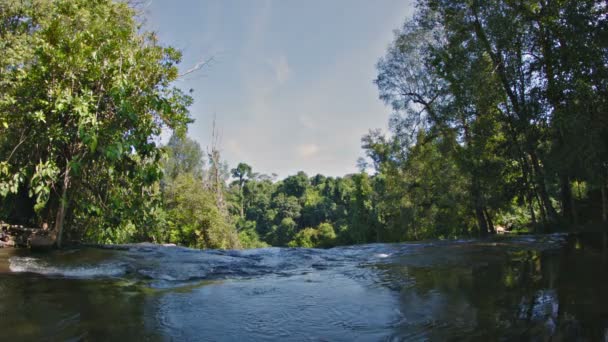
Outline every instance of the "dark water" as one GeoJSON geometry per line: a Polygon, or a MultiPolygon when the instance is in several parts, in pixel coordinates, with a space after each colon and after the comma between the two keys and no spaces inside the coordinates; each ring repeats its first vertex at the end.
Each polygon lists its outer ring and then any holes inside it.
{"type": "Polygon", "coordinates": [[[572,236],[562,235],[526,236],[499,239],[401,244],[377,244],[324,250],[276,248],[242,251],[201,251],[182,248],[147,245],[122,246],[116,249],[83,249],[59,251],[48,254],[33,254],[26,251],[0,250],[0,340],[127,340],[226,341],[262,340],[301,341],[499,340],[608,341],[608,255],[606,234],[572,236]]]}

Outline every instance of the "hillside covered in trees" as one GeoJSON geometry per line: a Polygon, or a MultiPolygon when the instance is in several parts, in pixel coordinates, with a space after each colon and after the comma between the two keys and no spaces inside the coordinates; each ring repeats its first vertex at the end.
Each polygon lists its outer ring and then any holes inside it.
{"type": "Polygon", "coordinates": [[[417,0],[416,14],[396,31],[394,40],[378,63],[376,83],[380,97],[392,110],[388,133],[372,130],[362,138],[363,157],[358,163],[362,172],[337,178],[299,173],[282,179],[257,173],[248,163],[229,166],[221,159],[221,145],[206,151],[186,135],[192,96],[173,86],[179,75],[180,51],[160,44],[154,33],[143,32],[136,11],[126,3],[106,0],[62,0],[8,1],[0,4],[0,221],[40,227],[47,223],[56,234],[59,246],[62,240],[110,243],[149,241],[205,248],[243,248],[273,246],[329,247],[337,245],[495,234],[497,226],[542,232],[608,222],[608,9],[605,2],[546,0],[514,1],[417,0]],[[168,144],[160,144],[162,133],[173,134],[168,144]]]}

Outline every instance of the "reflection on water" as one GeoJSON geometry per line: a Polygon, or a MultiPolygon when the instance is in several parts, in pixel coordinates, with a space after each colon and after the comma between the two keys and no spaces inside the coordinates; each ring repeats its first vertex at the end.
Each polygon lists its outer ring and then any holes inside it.
{"type": "Polygon", "coordinates": [[[560,235],[402,244],[378,244],[319,250],[275,248],[244,251],[204,251],[148,245],[129,245],[111,249],[85,249],[61,251],[48,254],[32,254],[27,251],[0,250],[0,332],[6,340],[111,340],[131,338],[139,340],[397,340],[549,340],[560,341],[583,340],[608,340],[608,236],[600,234],[560,235]]]}
{"type": "Polygon", "coordinates": [[[580,238],[573,237],[560,248],[524,248],[507,244],[502,246],[475,243],[463,245],[454,245],[428,250],[413,257],[404,257],[397,262],[376,266],[384,272],[387,284],[398,287],[400,309],[403,314],[403,320],[393,335],[397,339],[408,337],[412,339],[420,338],[485,340],[498,337],[520,340],[561,340],[570,341],[579,338],[590,340],[603,340],[608,337],[608,265],[606,261],[606,249],[600,245],[595,248],[580,238]]]}

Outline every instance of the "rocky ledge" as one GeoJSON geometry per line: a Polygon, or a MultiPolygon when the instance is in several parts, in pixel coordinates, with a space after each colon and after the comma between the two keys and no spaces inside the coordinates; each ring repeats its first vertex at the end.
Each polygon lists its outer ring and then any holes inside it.
{"type": "Polygon", "coordinates": [[[49,230],[40,228],[29,228],[19,225],[12,225],[0,222],[0,248],[9,247],[19,247],[42,248],[50,248],[55,244],[55,240],[52,237],[49,230]]]}

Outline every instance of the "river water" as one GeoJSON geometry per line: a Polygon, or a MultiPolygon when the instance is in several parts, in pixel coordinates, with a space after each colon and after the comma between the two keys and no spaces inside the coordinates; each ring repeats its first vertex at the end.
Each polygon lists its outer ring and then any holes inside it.
{"type": "Polygon", "coordinates": [[[127,340],[224,341],[264,340],[297,341],[539,340],[570,341],[575,340],[608,341],[608,255],[606,234],[588,235],[555,235],[510,237],[481,240],[436,241],[419,243],[375,244],[327,249],[273,248],[238,251],[205,251],[145,244],[73,249],[38,254],[23,250],[0,250],[0,340],[127,340]]]}

